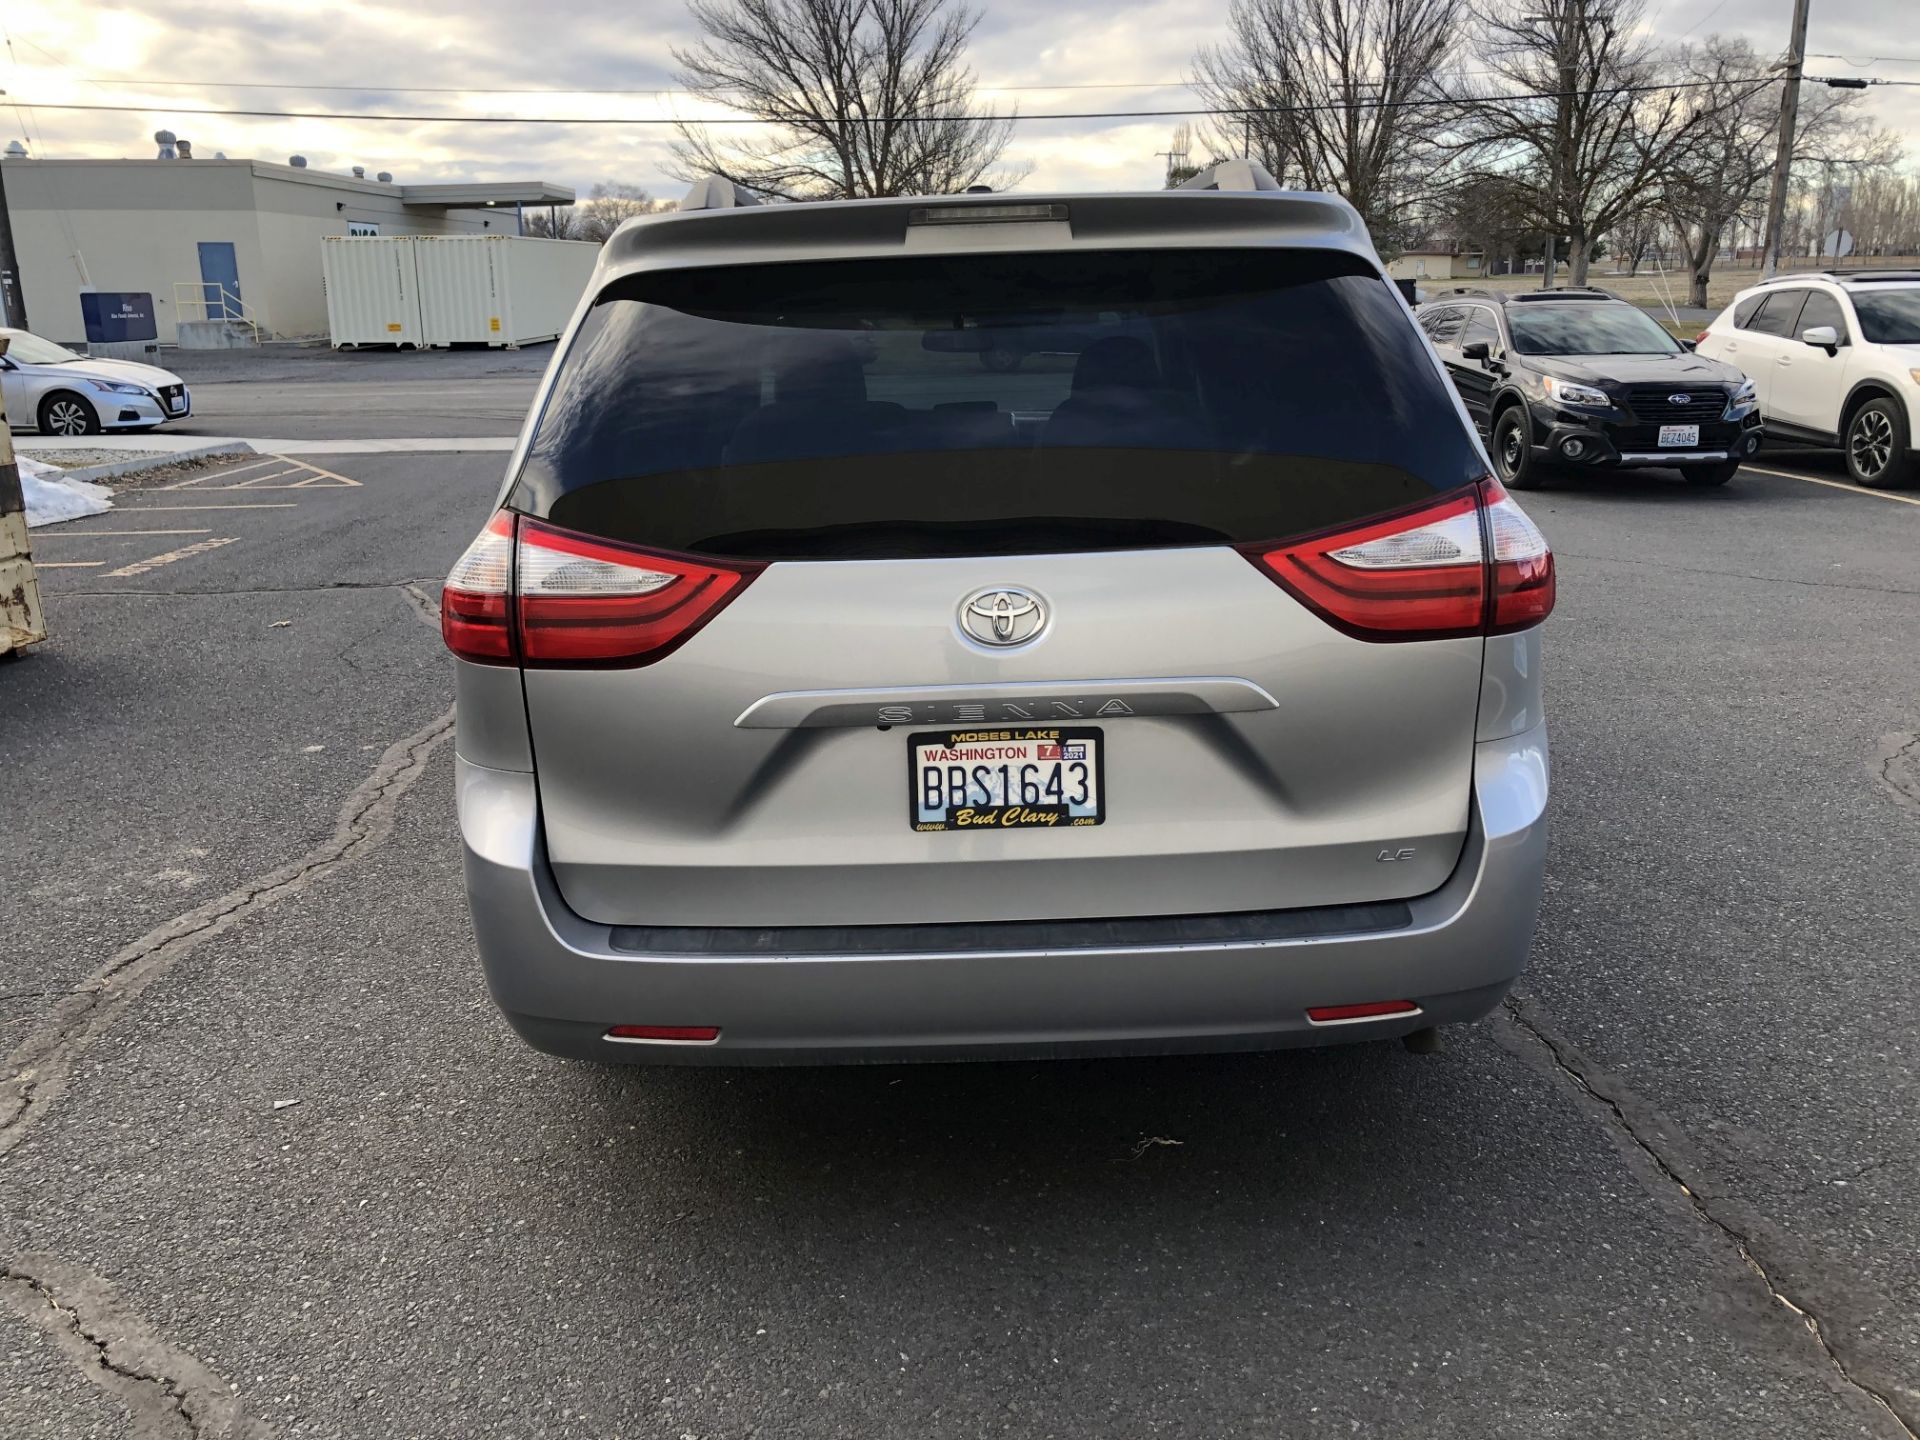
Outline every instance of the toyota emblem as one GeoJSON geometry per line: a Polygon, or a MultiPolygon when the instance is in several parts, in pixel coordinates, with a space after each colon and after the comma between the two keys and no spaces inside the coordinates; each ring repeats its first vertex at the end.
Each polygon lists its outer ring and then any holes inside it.
{"type": "Polygon", "coordinates": [[[999,647],[1022,645],[1036,637],[1046,623],[1047,613],[1041,600],[1029,591],[1012,587],[995,587],[974,592],[960,604],[959,624],[968,637],[983,644],[999,647]]]}

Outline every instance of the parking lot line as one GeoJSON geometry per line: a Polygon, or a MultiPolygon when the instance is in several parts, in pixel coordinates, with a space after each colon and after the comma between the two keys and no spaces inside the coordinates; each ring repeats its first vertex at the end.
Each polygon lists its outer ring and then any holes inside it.
{"type": "Polygon", "coordinates": [[[171,511],[246,510],[297,508],[298,502],[266,502],[262,503],[223,503],[199,505],[178,505],[133,507],[123,506],[116,507],[117,513],[137,513],[171,511]]]}
{"type": "Polygon", "coordinates": [[[40,569],[67,568],[93,568],[105,565],[106,561],[48,561],[35,559],[33,568],[40,569]]]}
{"type": "Polygon", "coordinates": [[[1920,506],[1920,499],[1881,490],[1872,489],[1845,482],[1748,464],[1743,467],[1756,473],[1785,478],[1790,478],[1867,497],[1920,506]]]}
{"type": "Polygon", "coordinates": [[[34,536],[34,540],[66,538],[121,537],[147,535],[203,535],[212,533],[209,529],[133,529],[119,530],[47,531],[34,536]]]}
{"type": "MultiPolygon", "coordinates": [[[[230,484],[206,485],[204,490],[264,490],[320,488],[362,488],[361,481],[300,461],[276,457],[288,468],[272,471],[230,484]]],[[[233,473],[229,471],[213,478],[222,478],[233,473]]]]}
{"type": "Polygon", "coordinates": [[[198,486],[208,479],[223,478],[276,464],[286,463],[281,456],[271,455],[260,460],[244,465],[222,469],[212,473],[196,476],[158,488],[162,490],[174,490],[198,486]]]}
{"type": "Polygon", "coordinates": [[[109,572],[104,578],[128,578],[144,574],[168,564],[236,542],[239,537],[217,537],[211,539],[195,542],[186,546],[130,564],[109,572]]]}

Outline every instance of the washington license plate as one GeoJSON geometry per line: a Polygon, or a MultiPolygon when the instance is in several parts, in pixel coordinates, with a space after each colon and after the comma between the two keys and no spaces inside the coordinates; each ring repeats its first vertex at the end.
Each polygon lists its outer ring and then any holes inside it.
{"type": "Polygon", "coordinates": [[[1691,447],[1699,444],[1699,425],[1662,425],[1659,430],[1658,443],[1660,447],[1691,447]]]}
{"type": "Polygon", "coordinates": [[[1018,726],[911,734],[909,738],[909,820],[916,831],[1028,828],[1064,828],[1102,824],[1104,817],[1102,730],[1018,726]]]}

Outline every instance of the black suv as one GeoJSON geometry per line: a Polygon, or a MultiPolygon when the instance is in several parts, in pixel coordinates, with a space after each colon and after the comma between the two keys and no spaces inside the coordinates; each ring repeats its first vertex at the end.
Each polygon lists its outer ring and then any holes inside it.
{"type": "Polygon", "coordinates": [[[1548,467],[1670,467],[1698,485],[1723,485],[1761,444],[1762,428],[1753,385],[1733,366],[1694,354],[1638,308],[1593,289],[1558,289],[1505,294],[1461,288],[1424,303],[1416,314],[1484,438],[1502,482],[1515,490],[1538,485],[1548,467]]]}

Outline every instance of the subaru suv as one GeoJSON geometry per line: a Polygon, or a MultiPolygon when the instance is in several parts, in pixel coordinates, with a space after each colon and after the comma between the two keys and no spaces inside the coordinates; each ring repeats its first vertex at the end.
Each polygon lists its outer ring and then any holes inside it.
{"type": "Polygon", "coordinates": [[[1753,377],[1770,438],[1840,448],[1853,481],[1872,488],[1900,487],[1920,481],[1920,270],[1855,270],[1783,275],[1743,291],[1697,338],[1698,353],[1738,365],[1753,377]]]}
{"type": "Polygon", "coordinates": [[[1490,448],[1498,477],[1511,489],[1535,488],[1554,469],[1672,468],[1694,485],[1724,485],[1763,441],[1754,384],[1732,364],[1691,353],[1642,310],[1597,289],[1563,288],[1509,293],[1462,289],[1422,306],[1417,315],[1490,448]]]}
{"type": "Polygon", "coordinates": [[[563,1056],[684,1063],[775,1063],[1250,1049],[1407,1035],[1486,1015],[1523,968],[1540,894],[1548,784],[1539,634],[1556,592],[1548,545],[1493,477],[1464,413],[1349,205],[1331,196],[1287,192],[1240,160],[1169,193],[1036,197],[977,196],[755,206],[724,182],[704,181],[686,209],[627,223],[612,237],[531,410],[495,511],[445,583],[443,635],[457,659],[458,809],[473,926],[492,997],[526,1041],[563,1056]],[[978,360],[1010,327],[1078,338],[1002,371],[978,360]]]}

